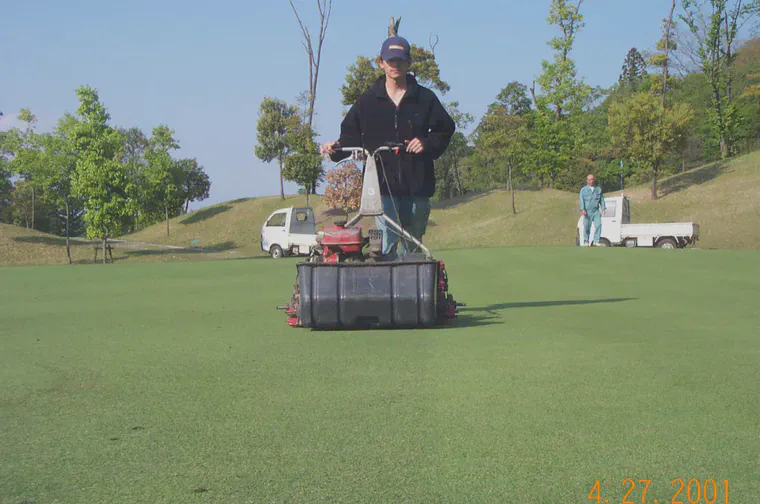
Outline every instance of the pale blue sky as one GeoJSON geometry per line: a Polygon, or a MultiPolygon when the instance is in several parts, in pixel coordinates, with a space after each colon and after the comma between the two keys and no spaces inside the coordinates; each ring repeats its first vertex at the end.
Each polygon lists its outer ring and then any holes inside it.
{"type": "MultiPolygon", "coordinates": [[[[253,154],[258,105],[264,96],[274,96],[293,102],[298,93],[308,87],[308,70],[298,28],[287,0],[133,0],[126,2],[95,0],[30,0],[5,3],[0,11],[0,108],[7,116],[0,120],[0,128],[6,129],[14,123],[13,113],[26,106],[40,118],[39,130],[50,130],[62,113],[76,110],[75,88],[83,83],[96,87],[116,126],[137,126],[148,132],[161,122],[176,130],[182,156],[197,157],[212,179],[211,198],[196,207],[242,197],[276,194],[279,189],[276,166],[263,164],[253,154]]],[[[347,68],[358,55],[374,55],[380,50],[390,15],[403,15],[400,34],[417,44],[426,45],[431,32],[441,37],[436,53],[444,79],[452,86],[442,101],[459,100],[462,109],[479,117],[501,88],[514,79],[528,84],[540,71],[540,59],[552,57],[546,42],[557,33],[546,21],[550,0],[392,0],[384,1],[334,0],[333,16],[325,46],[318,93],[316,127],[324,140],[336,138],[342,114],[340,90],[347,68]]],[[[624,58],[629,48],[651,49],[659,36],[660,20],[667,15],[669,0],[585,0],[582,9],[587,25],[578,37],[574,53],[580,73],[590,85],[609,86],[617,79],[624,58]]],[[[307,22],[315,24],[315,0],[296,0],[307,22]]],[[[292,194],[297,189],[290,183],[287,188],[292,194]]]]}

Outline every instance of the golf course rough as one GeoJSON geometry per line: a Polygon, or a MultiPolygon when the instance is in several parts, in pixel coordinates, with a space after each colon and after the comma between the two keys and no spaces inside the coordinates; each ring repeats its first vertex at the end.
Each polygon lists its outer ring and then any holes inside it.
{"type": "MultiPolygon", "coordinates": [[[[0,503],[269,502],[474,502],[585,503],[597,479],[611,503],[623,502],[625,478],[652,480],[647,499],[671,502],[673,478],[730,481],[730,503],[758,503],[760,340],[757,329],[760,264],[758,252],[552,248],[450,250],[439,255],[447,263],[453,296],[467,304],[457,322],[447,328],[409,331],[323,332],[288,328],[284,314],[274,309],[289,299],[297,261],[265,259],[185,263],[0,268],[0,503]]],[[[640,503],[639,489],[629,499],[640,503]]]]}

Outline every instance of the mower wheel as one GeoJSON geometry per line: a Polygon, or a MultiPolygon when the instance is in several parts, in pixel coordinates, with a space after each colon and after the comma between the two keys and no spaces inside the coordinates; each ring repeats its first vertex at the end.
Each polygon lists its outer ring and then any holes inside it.
{"type": "Polygon", "coordinates": [[[281,247],[280,246],[275,244],[270,246],[270,250],[269,250],[271,257],[275,259],[279,259],[283,257],[284,253],[281,247]]]}

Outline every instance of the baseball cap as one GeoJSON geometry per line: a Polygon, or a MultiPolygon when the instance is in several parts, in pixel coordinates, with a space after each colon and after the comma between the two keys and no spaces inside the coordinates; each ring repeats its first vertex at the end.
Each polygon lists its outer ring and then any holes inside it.
{"type": "Polygon", "coordinates": [[[385,61],[395,58],[397,58],[408,61],[410,58],[410,46],[407,40],[402,37],[389,37],[383,44],[381,51],[381,58],[385,61]]]}

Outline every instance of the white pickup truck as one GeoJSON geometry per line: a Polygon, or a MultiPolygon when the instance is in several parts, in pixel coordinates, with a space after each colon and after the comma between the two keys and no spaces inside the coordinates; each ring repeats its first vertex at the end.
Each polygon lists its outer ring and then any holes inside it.
{"type": "MultiPolygon", "coordinates": [[[[606,206],[606,213],[602,215],[602,230],[599,245],[604,247],[623,246],[630,248],[639,247],[653,247],[665,249],[685,248],[686,246],[695,244],[699,238],[699,225],[691,222],[671,223],[630,224],[630,200],[624,194],[618,197],[605,198],[606,206]]],[[[578,222],[576,238],[576,246],[581,244],[580,236],[583,232],[584,220],[582,216],[578,222]]],[[[591,232],[593,236],[593,227],[591,232]]]]}
{"type": "Polygon", "coordinates": [[[290,207],[277,210],[268,217],[261,229],[261,249],[276,259],[289,255],[302,256],[308,256],[313,248],[317,245],[317,240],[315,216],[311,207],[298,208],[290,207]]]}

